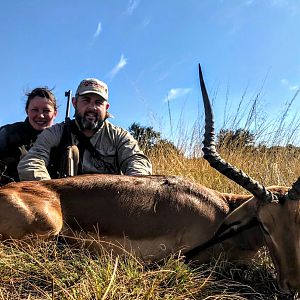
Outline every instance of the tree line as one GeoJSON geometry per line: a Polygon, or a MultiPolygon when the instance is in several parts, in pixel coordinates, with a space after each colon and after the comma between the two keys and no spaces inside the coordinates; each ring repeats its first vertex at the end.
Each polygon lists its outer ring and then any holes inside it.
{"type": "MultiPolygon", "coordinates": [[[[283,147],[281,146],[267,146],[261,143],[256,146],[256,139],[255,135],[250,130],[238,128],[234,130],[230,129],[221,129],[217,135],[216,141],[216,145],[217,149],[225,148],[228,149],[245,149],[266,150],[274,152],[279,151],[283,149],[291,151],[300,151],[300,147],[289,144],[283,147]]],[[[174,143],[162,137],[161,133],[157,131],[151,126],[143,126],[135,122],[127,129],[134,137],[138,142],[141,149],[147,153],[159,149],[163,149],[166,153],[171,150],[176,152],[179,154],[183,154],[182,151],[175,146],[174,143]]]]}

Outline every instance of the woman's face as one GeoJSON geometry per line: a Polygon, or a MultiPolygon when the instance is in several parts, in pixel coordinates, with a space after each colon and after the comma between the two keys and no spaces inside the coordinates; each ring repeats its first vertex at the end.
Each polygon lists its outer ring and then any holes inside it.
{"type": "Polygon", "coordinates": [[[50,100],[45,97],[43,97],[35,96],[30,102],[28,106],[27,115],[28,115],[29,121],[32,127],[37,130],[43,130],[48,127],[52,126],[54,120],[57,114],[57,112],[54,108],[50,100]]]}

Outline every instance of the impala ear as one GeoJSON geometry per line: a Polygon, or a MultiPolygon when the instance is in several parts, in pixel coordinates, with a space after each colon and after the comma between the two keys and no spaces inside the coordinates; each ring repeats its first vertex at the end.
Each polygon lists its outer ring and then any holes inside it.
{"type": "Polygon", "coordinates": [[[258,200],[256,198],[252,198],[244,203],[228,215],[224,220],[215,234],[215,237],[228,236],[233,236],[238,233],[259,224],[257,217],[258,200]]]}

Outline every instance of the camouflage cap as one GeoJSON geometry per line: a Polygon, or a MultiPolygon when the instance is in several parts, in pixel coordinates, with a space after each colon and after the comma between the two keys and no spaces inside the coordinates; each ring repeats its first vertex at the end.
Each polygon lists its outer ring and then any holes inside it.
{"type": "Polygon", "coordinates": [[[88,78],[81,81],[76,91],[76,95],[83,95],[89,93],[94,93],[100,95],[104,100],[108,101],[108,89],[107,85],[103,82],[95,78],[88,78]]]}

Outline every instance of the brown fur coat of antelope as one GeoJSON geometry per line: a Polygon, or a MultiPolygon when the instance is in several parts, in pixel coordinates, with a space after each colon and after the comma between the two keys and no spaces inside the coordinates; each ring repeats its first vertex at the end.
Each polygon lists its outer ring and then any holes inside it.
{"type": "MultiPolygon", "coordinates": [[[[116,254],[125,250],[132,251],[138,256],[147,261],[156,261],[178,251],[197,254],[197,259],[206,260],[213,250],[198,251],[199,247],[216,235],[220,236],[244,228],[249,228],[222,243],[225,249],[231,249],[232,256],[243,258],[251,256],[264,244],[268,247],[277,272],[279,287],[285,291],[300,290],[300,180],[296,181],[291,188],[279,187],[265,188],[245,174],[221,159],[215,149],[213,121],[210,103],[199,66],[200,80],[206,115],[206,123],[204,145],[204,156],[214,168],[249,191],[251,195],[238,195],[222,193],[178,177],[166,176],[129,176],[107,175],[85,175],[61,179],[33,182],[10,183],[0,188],[0,233],[3,238],[21,239],[34,235],[46,238],[60,234],[71,236],[80,231],[84,238],[94,237],[93,246],[100,240],[103,248],[113,249],[116,254]]],[[[220,245],[212,247],[217,251],[220,245]]]]}

